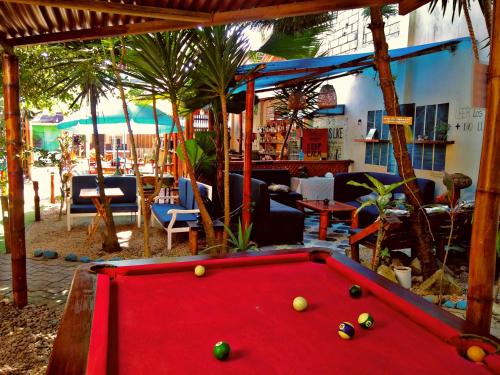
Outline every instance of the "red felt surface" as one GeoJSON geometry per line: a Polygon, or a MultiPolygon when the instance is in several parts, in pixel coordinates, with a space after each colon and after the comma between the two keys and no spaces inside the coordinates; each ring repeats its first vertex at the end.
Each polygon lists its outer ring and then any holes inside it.
{"type": "Polygon", "coordinates": [[[483,367],[472,363],[459,356],[455,347],[446,343],[445,339],[459,333],[416,309],[401,314],[398,309],[407,306],[397,298],[376,290],[376,285],[368,280],[349,273],[342,264],[329,260],[327,265],[306,261],[307,257],[290,256],[291,263],[281,263],[285,258],[281,255],[281,261],[271,260],[267,264],[242,267],[249,259],[206,261],[207,273],[203,278],[196,278],[192,271],[194,264],[172,265],[163,266],[166,273],[158,273],[160,266],[119,268],[119,275],[111,281],[109,312],[108,374],[379,374],[459,374],[490,373],[483,367]],[[220,362],[212,356],[213,345],[222,339],[231,345],[231,355],[228,361],[220,362]],[[343,320],[355,324],[356,332],[354,339],[345,341],[338,337],[337,327],[343,320]],[[363,312],[369,312],[376,320],[372,330],[363,330],[357,324],[357,316],[363,312]],[[293,310],[292,299],[300,294],[309,301],[309,309],[300,313],[293,310]],[[349,297],[348,290],[354,281],[363,286],[363,296],[359,300],[349,297]],[[140,276],[141,271],[149,274],[140,276]]]}

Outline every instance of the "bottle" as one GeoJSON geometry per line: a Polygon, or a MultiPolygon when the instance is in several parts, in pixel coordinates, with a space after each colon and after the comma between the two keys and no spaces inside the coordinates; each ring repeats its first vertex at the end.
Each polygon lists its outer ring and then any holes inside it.
{"type": "Polygon", "coordinates": [[[298,159],[300,160],[304,160],[304,153],[301,148],[298,153],[298,159]]]}

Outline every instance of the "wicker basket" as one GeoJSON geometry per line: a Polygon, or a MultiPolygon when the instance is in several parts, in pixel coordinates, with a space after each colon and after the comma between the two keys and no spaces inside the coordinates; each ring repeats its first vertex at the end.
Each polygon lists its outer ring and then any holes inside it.
{"type": "Polygon", "coordinates": [[[333,86],[328,84],[321,87],[318,99],[318,106],[320,109],[333,108],[337,106],[337,97],[336,92],[333,86]]]}

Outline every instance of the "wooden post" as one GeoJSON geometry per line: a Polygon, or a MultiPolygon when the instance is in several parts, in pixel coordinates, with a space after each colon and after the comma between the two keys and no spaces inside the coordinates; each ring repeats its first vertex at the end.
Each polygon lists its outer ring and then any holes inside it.
{"type": "Polygon", "coordinates": [[[41,220],[40,215],[40,203],[39,190],[39,186],[38,181],[33,181],[34,197],[35,220],[35,221],[39,221],[41,220]]]}
{"type": "Polygon", "coordinates": [[[55,194],[54,177],[54,172],[51,172],[50,175],[50,203],[54,204],[55,202],[55,194]]]}
{"type": "Polygon", "coordinates": [[[215,119],[212,111],[208,111],[208,130],[213,132],[214,128],[215,119]]]}
{"type": "Polygon", "coordinates": [[[2,219],[4,231],[4,241],[5,245],[6,253],[10,253],[10,242],[11,240],[9,218],[9,208],[8,197],[4,195],[0,196],[1,201],[2,215],[2,219]]]}
{"type": "Polygon", "coordinates": [[[193,139],[194,137],[194,117],[193,113],[190,113],[186,118],[185,124],[186,139],[193,139]]]}
{"type": "Polygon", "coordinates": [[[491,45],[487,92],[486,118],[483,134],[482,149],[476,194],[469,267],[469,273],[466,320],[478,334],[488,334],[490,330],[492,311],[496,256],[496,239],[498,227],[500,204],[500,175],[498,171],[500,160],[500,154],[497,148],[500,143],[500,112],[499,108],[500,96],[500,5],[498,1],[494,3],[493,30],[491,40],[491,45]]]}
{"type": "Polygon", "coordinates": [[[243,124],[243,117],[241,113],[237,115],[238,120],[239,134],[239,138],[238,143],[239,141],[238,149],[238,153],[241,155],[243,151],[243,131],[244,133],[243,124]]]}
{"type": "Polygon", "coordinates": [[[26,269],[26,256],[25,239],[24,216],[24,186],[22,165],[20,155],[22,150],[19,99],[19,72],[18,59],[14,54],[4,53],[2,62],[3,72],[3,85],[5,118],[9,191],[8,190],[9,200],[10,244],[12,268],[12,272],[13,296],[15,305],[19,308],[23,307],[28,303],[26,269]]]}
{"type": "Polygon", "coordinates": [[[252,143],[253,121],[253,111],[255,91],[255,85],[254,76],[252,75],[247,80],[246,103],[245,131],[244,134],[244,165],[243,172],[244,172],[243,191],[242,225],[245,230],[250,225],[251,217],[250,207],[251,201],[251,183],[252,161],[252,143]]]}
{"type": "Polygon", "coordinates": [[[178,136],[177,133],[173,133],[172,135],[173,141],[173,149],[174,151],[172,155],[173,171],[173,173],[175,181],[178,181],[179,177],[179,172],[178,157],[176,152],[177,146],[177,140],[178,136]]]}

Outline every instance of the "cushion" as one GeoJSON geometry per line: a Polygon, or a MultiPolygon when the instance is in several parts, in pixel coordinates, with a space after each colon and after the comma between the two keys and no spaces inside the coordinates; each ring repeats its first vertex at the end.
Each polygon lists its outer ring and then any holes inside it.
{"type": "Polygon", "coordinates": [[[394,193],[393,196],[394,200],[406,202],[406,195],[403,193],[394,193]]]}
{"type": "Polygon", "coordinates": [[[278,184],[272,184],[268,186],[269,191],[276,192],[282,192],[287,193],[290,191],[290,187],[286,185],[278,184]]]}
{"type": "MultiPolygon", "coordinates": [[[[81,204],[84,205],[93,205],[91,199],[87,198],[79,198],[81,188],[82,189],[95,189],[97,186],[97,177],[94,175],[81,175],[79,176],[72,176],[71,182],[72,202],[77,205],[81,204]]],[[[96,212],[94,208],[94,211],[89,212],[96,212]]]]}
{"type": "Polygon", "coordinates": [[[377,193],[373,192],[372,193],[358,197],[356,200],[361,203],[363,203],[370,200],[374,200],[377,199],[378,195],[377,193]]]}
{"type": "MultiPolygon", "coordinates": [[[[171,209],[178,209],[182,210],[184,207],[174,204],[166,204],[154,203],[151,208],[152,212],[155,216],[161,223],[165,228],[169,223],[173,216],[167,212],[171,209]]],[[[197,214],[191,213],[181,213],[176,215],[176,220],[175,227],[181,226],[185,226],[187,221],[197,221],[197,214]]]]}
{"type": "Polygon", "coordinates": [[[137,203],[137,185],[135,176],[105,176],[105,188],[120,188],[124,195],[121,197],[116,197],[111,200],[111,204],[118,203],[118,204],[133,203],[137,203]]]}

